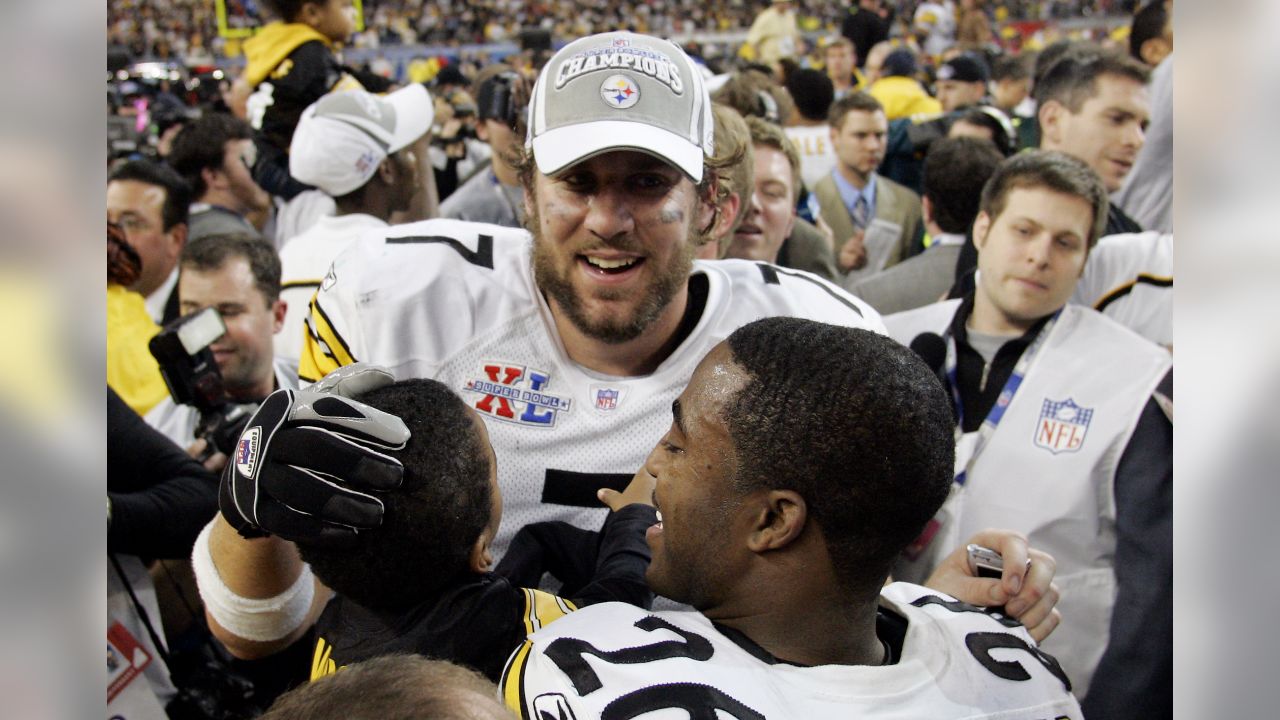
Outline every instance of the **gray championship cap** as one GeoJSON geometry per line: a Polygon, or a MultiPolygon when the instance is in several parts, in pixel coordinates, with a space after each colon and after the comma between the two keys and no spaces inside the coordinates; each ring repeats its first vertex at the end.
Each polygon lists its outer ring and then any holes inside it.
{"type": "Polygon", "coordinates": [[[626,32],[613,32],[584,37],[565,46],[546,64],[535,86],[530,104],[526,148],[532,150],[539,172],[549,176],[575,163],[609,151],[632,150],[648,153],[673,164],[697,183],[703,178],[704,157],[713,154],[713,121],[710,98],[698,67],[673,41],[626,32]]]}

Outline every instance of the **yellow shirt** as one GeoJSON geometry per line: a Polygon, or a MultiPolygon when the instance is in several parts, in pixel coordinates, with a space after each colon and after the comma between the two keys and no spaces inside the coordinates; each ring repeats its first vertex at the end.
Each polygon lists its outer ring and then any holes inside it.
{"type": "Polygon", "coordinates": [[[107,383],[138,415],[143,415],[169,394],[159,370],[158,363],[149,351],[148,342],[160,329],[149,316],[142,296],[119,285],[108,283],[107,291],[107,383]]]}
{"type": "Polygon", "coordinates": [[[919,82],[911,78],[902,76],[881,77],[868,88],[867,92],[878,100],[884,107],[886,118],[890,120],[925,113],[931,114],[943,112],[939,101],[928,95],[919,82]]]}

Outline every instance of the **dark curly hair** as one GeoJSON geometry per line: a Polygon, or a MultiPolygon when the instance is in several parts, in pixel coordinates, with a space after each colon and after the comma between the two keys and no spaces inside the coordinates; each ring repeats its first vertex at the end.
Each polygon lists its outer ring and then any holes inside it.
{"type": "Polygon", "coordinates": [[[355,549],[337,550],[298,545],[302,558],[310,564],[315,575],[334,591],[370,609],[399,611],[424,601],[468,574],[470,550],[490,520],[492,496],[490,482],[491,450],[482,439],[474,417],[464,402],[441,382],[413,378],[359,395],[358,400],[403,419],[412,435],[404,450],[393,453],[405,466],[403,486],[380,496],[386,507],[381,527],[361,532],[355,549]]]}
{"type": "Polygon", "coordinates": [[[726,408],[726,422],[738,456],[737,489],[743,493],[762,488],[794,490],[804,497],[810,518],[820,526],[837,578],[845,592],[864,597],[877,593],[897,556],[919,533],[947,497],[952,481],[954,454],[953,419],[948,397],[934,373],[909,349],[886,337],[872,332],[796,318],[775,317],[756,321],[737,330],[726,340],[734,360],[751,377],[726,408]]]}

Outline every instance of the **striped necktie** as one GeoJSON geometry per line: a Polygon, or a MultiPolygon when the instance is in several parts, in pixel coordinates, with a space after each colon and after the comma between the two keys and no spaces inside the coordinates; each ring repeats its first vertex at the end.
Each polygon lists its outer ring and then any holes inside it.
{"type": "Polygon", "coordinates": [[[854,225],[858,229],[865,229],[868,223],[869,217],[867,202],[865,196],[859,195],[856,200],[851,217],[854,225]]]}

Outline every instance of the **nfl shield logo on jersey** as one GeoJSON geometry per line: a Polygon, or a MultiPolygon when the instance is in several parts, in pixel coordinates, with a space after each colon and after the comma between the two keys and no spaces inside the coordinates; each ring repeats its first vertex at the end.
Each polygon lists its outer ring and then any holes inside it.
{"type": "Polygon", "coordinates": [[[1084,442],[1094,409],[1080,407],[1070,398],[1060,401],[1056,401],[1045,398],[1036,429],[1034,441],[1037,446],[1048,450],[1053,454],[1078,451],[1084,442]]]}
{"type": "Polygon", "coordinates": [[[597,410],[616,410],[619,394],[618,390],[612,389],[600,389],[596,391],[595,404],[597,410]]]}

